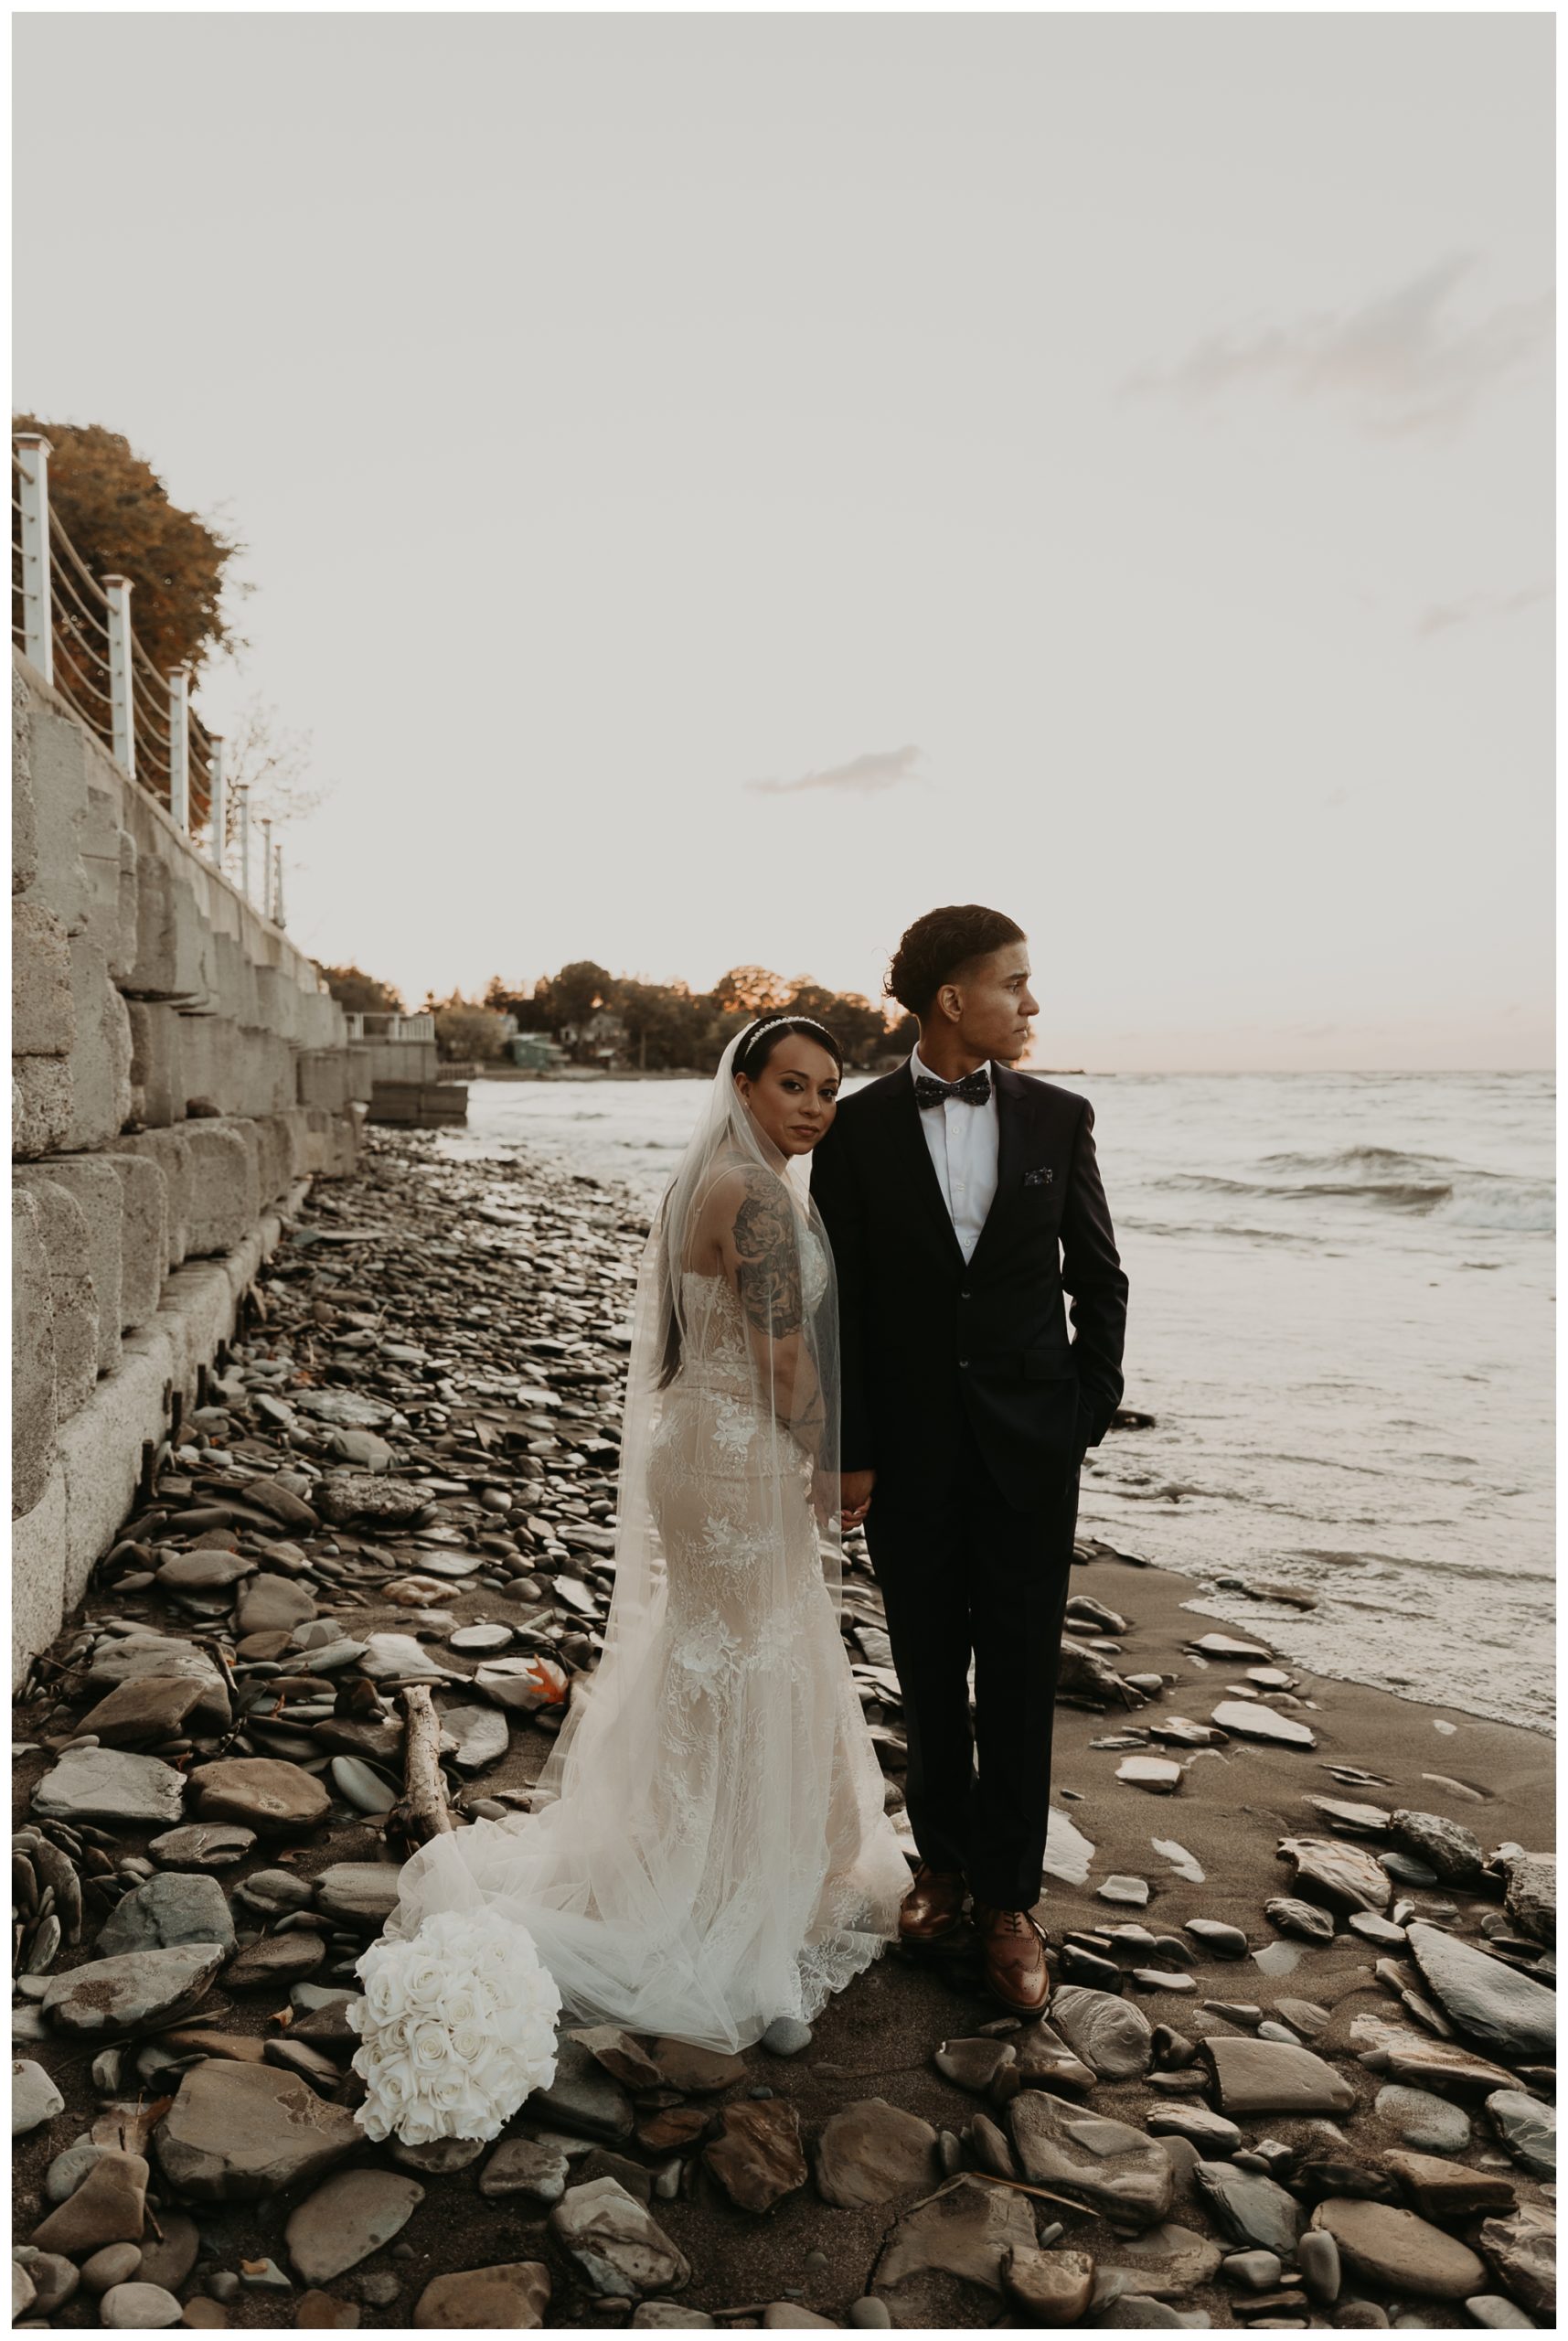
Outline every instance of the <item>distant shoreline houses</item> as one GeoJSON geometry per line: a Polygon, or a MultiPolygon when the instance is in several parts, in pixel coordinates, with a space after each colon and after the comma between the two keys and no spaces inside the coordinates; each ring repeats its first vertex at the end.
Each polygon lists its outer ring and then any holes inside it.
{"type": "Polygon", "coordinates": [[[518,1069],[541,1072],[554,1071],[571,1064],[609,1071],[627,1070],[629,1036],[624,1020],[611,1010],[598,1006],[585,1018],[563,1023],[553,1036],[543,1032],[517,1031],[514,1016],[503,1020],[515,1028],[504,1036],[504,1052],[518,1069]]]}

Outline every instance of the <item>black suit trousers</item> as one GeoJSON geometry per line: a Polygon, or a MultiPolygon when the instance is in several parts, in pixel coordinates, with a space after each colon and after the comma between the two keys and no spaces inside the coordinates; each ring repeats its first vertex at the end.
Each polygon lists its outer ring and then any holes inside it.
{"type": "Polygon", "coordinates": [[[907,1809],[920,1856],[936,1871],[965,1873],[976,1901],[1008,1909],[1033,1909],[1040,1897],[1049,1807],[1054,1699],[1077,1514],[1079,1472],[1072,1470],[1064,1493],[1036,1510],[1019,1510],[1004,1500],[965,1425],[963,1454],[943,1493],[879,1476],[865,1528],[903,1697],[908,1742],[907,1809]],[[967,1684],[971,1655],[976,1668],[973,1720],[967,1684]]]}

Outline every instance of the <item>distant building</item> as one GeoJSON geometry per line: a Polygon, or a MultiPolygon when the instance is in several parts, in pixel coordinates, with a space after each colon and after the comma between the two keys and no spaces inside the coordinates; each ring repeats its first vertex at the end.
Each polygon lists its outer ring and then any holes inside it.
{"type": "Polygon", "coordinates": [[[626,1026],[621,1017],[606,1008],[597,1008],[585,1019],[560,1027],[556,1037],[578,1062],[598,1064],[606,1069],[614,1069],[624,1063],[627,1037],[626,1026]]]}
{"type": "Polygon", "coordinates": [[[567,1052],[559,1042],[542,1032],[516,1032],[507,1041],[507,1049],[513,1064],[521,1069],[539,1072],[554,1070],[568,1061],[567,1052]]]}

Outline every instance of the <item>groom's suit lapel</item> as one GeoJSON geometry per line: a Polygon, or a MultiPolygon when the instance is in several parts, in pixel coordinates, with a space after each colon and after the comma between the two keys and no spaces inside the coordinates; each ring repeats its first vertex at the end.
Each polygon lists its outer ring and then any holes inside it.
{"type": "Polygon", "coordinates": [[[992,1065],[998,1113],[998,1148],[997,1188],[970,1264],[977,1265],[1019,1203],[1028,1154],[1028,1121],[1034,1096],[1033,1084],[1007,1067],[992,1065]]]}
{"type": "Polygon", "coordinates": [[[912,1077],[907,1064],[888,1077],[886,1113],[891,1145],[912,1188],[918,1196],[944,1250],[962,1267],[963,1255],[924,1135],[912,1077]]]}

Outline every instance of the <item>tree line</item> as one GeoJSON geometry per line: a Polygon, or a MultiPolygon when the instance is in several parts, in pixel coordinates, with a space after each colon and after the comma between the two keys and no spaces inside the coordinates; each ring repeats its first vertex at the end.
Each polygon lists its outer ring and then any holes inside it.
{"type": "MultiPolygon", "coordinates": [[[[441,1053],[451,1059],[493,1060],[505,1053],[507,1017],[518,1032],[538,1033],[562,1045],[571,1060],[601,1063],[607,1049],[622,1065],[654,1072],[713,1073],[730,1040],[759,1015],[805,1015],[826,1025],[840,1042],[847,1064],[859,1071],[909,1052],[918,1035],[914,1020],[900,1012],[893,1019],[860,994],[835,992],[806,976],[785,978],[754,965],[729,969],[708,990],[697,991],[682,981],[661,983],[611,973],[598,962],[574,961],[528,987],[495,975],[476,1001],[456,991],[444,1000],[427,994],[420,1011],[433,1013],[441,1053]]],[[[405,1012],[397,990],[357,968],[317,965],[335,995],[347,1009],[372,1012],[405,1012]]]]}

